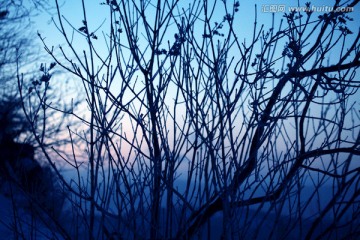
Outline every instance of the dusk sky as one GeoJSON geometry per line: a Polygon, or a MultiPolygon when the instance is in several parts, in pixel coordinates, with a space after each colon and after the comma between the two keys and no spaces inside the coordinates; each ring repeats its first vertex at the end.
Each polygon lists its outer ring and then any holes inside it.
{"type": "MultiPolygon", "coordinates": [[[[58,0],[52,0],[46,9],[40,8],[32,12],[35,16],[25,16],[33,23],[23,31],[11,15],[19,6],[0,3],[0,22],[10,28],[0,28],[0,78],[4,93],[11,88],[15,90],[9,101],[0,98],[10,110],[0,112],[1,122],[0,154],[7,154],[0,169],[1,204],[8,206],[9,223],[0,219],[0,232],[10,231],[16,236],[43,234],[52,239],[194,239],[257,239],[329,239],[357,235],[360,224],[360,131],[360,44],[360,8],[358,0],[326,1],[238,0],[58,0]],[[25,220],[19,219],[11,188],[14,179],[25,195],[19,198],[31,203],[25,220]],[[27,124],[13,134],[6,126],[13,126],[17,115],[9,115],[15,109],[27,124]],[[335,10],[331,7],[340,2],[340,6],[355,5],[352,9],[340,8],[335,10]],[[23,38],[37,47],[24,44],[23,38]],[[43,219],[53,222],[44,224],[43,219]],[[47,189],[35,188],[44,185],[47,189]]],[[[46,0],[15,0],[25,4],[47,3],[46,0]]]]}
{"type": "MultiPolygon", "coordinates": [[[[246,44],[250,44],[254,29],[255,16],[257,16],[257,32],[264,23],[263,28],[266,32],[270,27],[274,18],[274,28],[277,30],[281,20],[284,20],[283,16],[294,9],[305,15],[304,8],[306,3],[297,4],[297,1],[286,2],[278,1],[260,0],[262,1],[241,1],[237,12],[235,16],[235,30],[239,39],[246,44]],[[255,15],[255,2],[257,5],[257,15],[255,15]]],[[[99,54],[105,57],[107,53],[107,46],[104,40],[107,36],[109,25],[108,5],[101,5],[102,1],[85,1],[86,14],[91,31],[95,31],[98,39],[93,42],[99,54]]],[[[78,29],[82,26],[83,14],[82,5],[82,1],[59,1],[61,15],[68,36],[73,42],[75,48],[80,54],[83,50],[88,51],[87,45],[84,37],[79,35],[78,29]]],[[[58,24],[58,16],[55,9],[51,9],[52,15],[48,12],[43,11],[33,19],[34,23],[33,27],[34,31],[39,32],[44,39],[48,47],[54,47],[55,52],[59,53],[58,45],[64,46],[65,52],[70,53],[64,38],[54,24],[58,24]]],[[[317,15],[321,15],[331,10],[330,5],[326,5],[329,1],[322,0],[312,1],[310,7],[314,12],[313,19],[317,20],[317,15]]],[[[356,6],[349,15],[356,20],[348,23],[349,29],[356,33],[360,27],[359,22],[356,17],[360,15],[360,9],[356,6]]],[[[214,9],[213,25],[216,21],[221,22],[224,16],[223,8],[214,9]]],[[[64,75],[55,76],[60,81],[69,80],[72,85],[74,76],[68,74],[64,75]]],[[[337,57],[341,44],[332,49],[331,56],[337,57]]],[[[71,94],[65,93],[68,98],[78,96],[77,92],[72,91],[71,94]]],[[[186,0],[180,2],[184,7],[194,1],[186,0]]],[[[146,46],[146,42],[144,42],[140,39],[139,44],[140,48],[146,46]]],[[[130,128],[130,124],[124,120],[124,124],[125,130],[130,128]]],[[[38,38],[39,45],[43,55],[45,52],[42,45],[38,38]]],[[[348,36],[349,41],[355,38],[356,34],[348,36]]],[[[335,58],[330,57],[328,60],[329,66],[335,58]]],[[[85,100],[81,108],[85,110],[87,108],[85,100]]],[[[312,107],[310,110],[316,113],[319,109],[312,107]]],[[[168,35],[168,40],[173,41],[173,35],[168,35]]],[[[199,32],[199,39],[201,39],[202,32],[199,32]]],[[[149,18],[153,17],[148,10],[149,18]]],[[[292,132],[290,125],[287,131],[292,132]]],[[[47,61],[51,61],[50,55],[49,57],[47,61]]],[[[283,28],[287,24],[283,23],[283,28]]],[[[356,96],[360,96],[359,91],[356,96]]],[[[281,43],[285,44],[286,40],[281,43]]],[[[220,0],[218,4],[222,4],[220,0]]]]}
{"type": "MultiPolygon", "coordinates": [[[[284,20],[283,15],[293,10],[298,11],[304,15],[305,1],[300,1],[300,4],[296,1],[285,2],[280,0],[261,0],[259,1],[240,1],[240,6],[235,16],[235,31],[240,41],[246,44],[250,44],[254,29],[255,16],[257,17],[257,32],[262,26],[265,31],[271,28],[272,21],[274,18],[274,29],[278,29],[280,21],[284,20]],[[257,9],[257,15],[254,14],[257,9]]],[[[93,42],[99,54],[105,57],[107,52],[107,47],[104,38],[108,32],[109,28],[109,14],[107,5],[102,5],[103,1],[95,0],[97,1],[84,1],[89,26],[96,34],[99,39],[93,42]]],[[[82,1],[67,1],[61,0],[59,3],[62,20],[68,36],[72,40],[74,45],[79,53],[83,50],[88,51],[85,39],[72,29],[78,30],[82,25],[83,16],[82,1]]],[[[58,24],[58,16],[55,9],[51,9],[49,12],[43,11],[33,18],[33,30],[40,33],[48,47],[54,47],[55,52],[59,53],[58,46],[62,45],[67,52],[67,45],[64,38],[54,24],[58,24]]],[[[328,12],[332,9],[327,0],[316,0],[311,2],[310,7],[314,12],[312,18],[316,20],[317,16],[328,12]]],[[[347,25],[349,29],[356,33],[360,27],[359,21],[356,20],[360,13],[360,9],[356,6],[348,16],[355,19],[355,21],[349,21],[347,25]]],[[[220,23],[224,16],[223,8],[219,7],[218,9],[214,9],[213,24],[217,21],[220,23]]],[[[336,57],[341,46],[340,44],[332,49],[332,55],[336,57]]],[[[194,1],[188,0],[184,0],[179,3],[186,6],[194,1]]],[[[356,37],[356,34],[346,36],[349,42],[356,37]]],[[[41,54],[45,53],[42,44],[38,39],[41,54]]],[[[140,40],[140,47],[146,46],[146,41],[141,45],[142,38],[140,40]]],[[[332,60],[331,56],[327,61],[331,65],[332,60]]],[[[167,38],[172,41],[174,37],[171,35],[167,38]]],[[[151,19],[151,12],[148,10],[149,17],[151,19]]],[[[55,6],[55,1],[53,1],[51,6],[55,6]]],[[[232,2],[227,3],[232,8],[232,2]]],[[[199,32],[199,38],[201,38],[202,32],[199,32]]],[[[218,5],[222,4],[220,0],[218,5]]],[[[283,29],[286,24],[283,23],[283,29]]],[[[49,56],[49,62],[52,57],[49,56]]],[[[283,44],[287,43],[284,40],[283,44]]]]}

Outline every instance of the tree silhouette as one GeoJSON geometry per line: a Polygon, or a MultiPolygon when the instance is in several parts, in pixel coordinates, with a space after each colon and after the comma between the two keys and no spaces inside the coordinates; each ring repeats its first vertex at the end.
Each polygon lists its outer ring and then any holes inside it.
{"type": "Polygon", "coordinates": [[[12,98],[8,100],[3,99],[0,105],[0,121],[1,125],[0,130],[0,150],[2,157],[0,165],[1,165],[1,175],[6,178],[2,180],[19,180],[19,183],[26,191],[31,192],[34,187],[40,183],[38,176],[42,170],[39,164],[34,159],[34,153],[35,149],[31,144],[25,143],[19,143],[15,141],[20,135],[25,133],[30,130],[30,126],[23,115],[21,113],[21,106],[18,100],[12,98]]]}
{"type": "MultiPolygon", "coordinates": [[[[179,1],[107,1],[100,4],[109,12],[100,23],[89,14],[84,0],[82,0],[82,24],[69,22],[56,1],[58,16],[56,24],[68,46],[58,48],[63,58],[56,56],[56,48],[50,47],[44,37],[40,36],[47,51],[58,65],[82,82],[86,95],[87,114],[82,116],[74,111],[67,112],[83,124],[81,131],[68,125],[69,138],[79,142],[71,145],[71,156],[60,155],[61,159],[75,172],[77,177],[68,182],[58,171],[64,187],[72,193],[71,201],[75,215],[73,223],[87,231],[86,237],[90,239],[109,238],[112,234],[135,239],[168,239],[209,238],[214,231],[211,226],[221,212],[221,236],[225,239],[278,239],[292,237],[311,239],[338,236],[342,238],[357,236],[359,226],[359,161],[360,150],[358,90],[360,86],[358,79],[360,30],[352,28],[353,15],[349,10],[354,10],[359,1],[333,1],[332,12],[311,12],[311,3],[302,3],[306,11],[286,11],[281,21],[276,20],[283,14],[273,14],[269,30],[258,24],[258,12],[256,6],[251,37],[244,40],[239,29],[245,20],[239,13],[242,9],[240,2],[216,1],[191,2],[188,6],[179,1]],[[85,39],[86,47],[73,41],[72,32],[85,39]],[[335,9],[348,9],[347,13],[335,9]],[[81,145],[85,152],[77,150],[81,145]],[[105,45],[107,52],[100,50],[105,45]]],[[[42,138],[34,132],[35,137],[56,172],[57,168],[49,152],[55,150],[44,146],[42,138]]],[[[50,108],[52,104],[44,100],[40,103],[50,108]]],[[[78,232],[71,232],[72,238],[79,238],[78,232]]]]}
{"type": "MultiPolygon", "coordinates": [[[[2,93],[0,99],[0,138],[2,161],[1,163],[4,168],[5,162],[15,167],[19,159],[34,159],[34,148],[31,144],[31,137],[30,132],[31,126],[22,113],[21,101],[17,93],[16,74],[17,69],[26,66],[26,61],[34,58],[32,49],[33,45],[29,35],[25,36],[28,32],[27,29],[30,25],[30,18],[31,10],[23,6],[24,1],[3,1],[0,5],[0,84],[2,93]]],[[[41,4],[41,0],[29,1],[35,4],[41,4]]],[[[40,167],[35,161],[34,164],[40,167]]]]}
{"type": "MultiPolygon", "coordinates": [[[[0,98],[0,198],[2,207],[0,225],[1,236],[14,239],[23,238],[34,239],[41,235],[51,234],[44,225],[51,229],[61,232],[61,227],[58,223],[61,213],[64,195],[56,177],[46,163],[42,161],[41,153],[37,150],[39,146],[34,140],[31,132],[39,130],[39,122],[29,122],[27,116],[23,111],[25,105],[20,96],[18,82],[21,87],[33,88],[34,92],[38,89],[43,89],[45,84],[36,84],[45,78],[37,78],[38,73],[34,71],[34,62],[41,57],[36,46],[36,34],[31,31],[31,18],[40,11],[51,10],[46,0],[13,0],[11,1],[0,1],[0,85],[1,89],[0,98]],[[11,236],[3,230],[10,230],[11,236]]],[[[59,134],[58,128],[52,127],[47,133],[57,139],[46,143],[57,145],[65,141],[55,135],[59,134]]],[[[52,114],[48,111],[46,116],[60,127],[59,122],[63,119],[61,115],[57,115],[58,120],[54,121],[52,114]]],[[[54,100],[60,95],[54,95],[54,91],[48,91],[47,99],[54,100]]],[[[26,112],[34,110],[27,107],[26,112]]],[[[41,127],[46,123],[42,120],[41,127]]],[[[46,74],[42,72],[42,77],[46,74]]],[[[53,230],[53,236],[56,235],[53,230]]],[[[30,94],[30,90],[26,95],[30,94]]]]}

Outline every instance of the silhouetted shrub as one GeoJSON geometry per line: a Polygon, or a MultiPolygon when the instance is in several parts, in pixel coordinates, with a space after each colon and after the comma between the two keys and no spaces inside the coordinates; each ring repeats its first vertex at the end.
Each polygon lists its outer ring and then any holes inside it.
{"type": "Polygon", "coordinates": [[[0,171],[2,180],[8,182],[14,183],[18,187],[29,197],[28,205],[33,207],[33,203],[52,215],[57,215],[55,209],[61,209],[62,202],[61,199],[62,194],[57,184],[57,179],[49,167],[40,165],[35,159],[35,147],[30,143],[24,143],[18,142],[21,135],[29,131],[29,125],[21,112],[21,106],[15,97],[13,98],[6,98],[0,101],[0,171]]]}

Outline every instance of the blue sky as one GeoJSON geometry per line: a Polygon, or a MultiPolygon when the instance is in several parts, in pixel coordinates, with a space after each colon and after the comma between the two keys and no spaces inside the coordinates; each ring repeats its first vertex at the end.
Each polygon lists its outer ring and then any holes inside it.
{"type": "MultiPolygon", "coordinates": [[[[263,23],[265,30],[271,27],[272,16],[274,15],[275,19],[275,27],[279,23],[282,18],[284,11],[288,12],[290,8],[297,7],[297,6],[304,7],[306,1],[300,1],[299,6],[297,1],[265,0],[259,1],[240,1],[240,8],[235,20],[238,22],[238,30],[240,39],[250,38],[253,31],[253,25],[255,18],[255,3],[257,5],[258,29],[263,23]]],[[[35,23],[34,26],[34,30],[39,32],[42,36],[46,38],[46,43],[55,47],[64,43],[64,39],[54,25],[51,19],[54,18],[57,23],[58,21],[58,17],[54,10],[52,10],[52,15],[47,12],[43,12],[33,19],[35,23]]],[[[97,33],[102,38],[101,30],[108,27],[109,19],[107,6],[101,5],[100,6],[101,0],[94,0],[90,1],[85,1],[86,7],[86,12],[89,25],[94,29],[100,27],[102,23],[104,23],[97,33]]],[[[82,26],[83,14],[81,0],[59,0],[61,13],[76,29],[82,26]]],[[[354,21],[348,23],[349,28],[356,32],[359,28],[360,17],[358,6],[356,6],[355,11],[348,16],[354,17],[354,21]]],[[[332,1],[316,0],[311,2],[311,6],[321,10],[322,8],[325,10],[327,6],[332,6],[332,1]]],[[[80,47],[84,46],[82,43],[83,39],[79,38],[75,33],[74,43],[78,43],[80,47]]],[[[224,12],[218,10],[214,15],[218,15],[218,19],[222,19],[224,12]]],[[[65,27],[70,31],[71,27],[65,23],[65,27]]],[[[321,11],[313,14],[322,14],[326,11],[321,11]]],[[[185,6],[189,1],[187,0],[183,0],[185,6]]],[[[56,1],[50,1],[53,3],[56,1]]]]}
{"type": "MultiPolygon", "coordinates": [[[[264,29],[268,30],[271,26],[273,16],[275,20],[275,30],[277,25],[283,17],[284,13],[283,11],[287,12],[290,8],[299,6],[304,7],[306,1],[303,1],[298,5],[297,1],[288,2],[275,0],[261,0],[259,1],[241,1],[239,11],[235,17],[234,26],[240,40],[246,39],[247,44],[251,43],[251,38],[253,31],[255,16],[255,3],[257,4],[258,30],[260,29],[261,24],[265,24],[264,29]]],[[[96,42],[99,53],[105,56],[107,52],[102,33],[108,31],[109,18],[108,13],[108,7],[100,4],[102,1],[85,1],[87,18],[90,29],[99,29],[96,33],[99,39],[96,42]]],[[[56,28],[51,20],[52,16],[58,23],[56,12],[53,16],[45,12],[35,17],[35,22],[34,29],[40,33],[49,47],[54,46],[55,48],[60,45],[64,45],[65,41],[63,37],[56,28]]],[[[61,13],[76,30],[82,26],[83,15],[82,4],[81,0],[69,0],[67,1],[61,1],[61,13]]],[[[312,1],[311,6],[319,10],[323,9],[325,10],[314,13],[315,20],[317,15],[325,13],[326,7],[329,6],[329,1],[322,0],[312,1]]],[[[84,38],[75,33],[73,40],[75,48],[80,52],[88,49],[84,38]]],[[[360,16],[359,8],[355,7],[354,12],[349,15],[356,20],[347,25],[353,32],[357,32],[360,26],[356,16],[360,16]]],[[[215,10],[214,22],[218,19],[221,21],[225,13],[220,8],[215,10]]],[[[69,36],[73,33],[71,26],[64,21],[65,27],[69,36]]],[[[184,6],[193,1],[189,0],[180,1],[184,6]]],[[[335,48],[331,56],[337,56],[338,54],[335,48]]],[[[173,36],[168,36],[170,40],[173,40],[173,36]]],[[[350,40],[356,33],[348,38],[350,40]]],[[[201,37],[202,32],[199,32],[199,37],[201,37]]],[[[151,12],[149,12],[149,18],[151,18],[151,12]]],[[[330,64],[333,59],[329,59],[330,64]]]]}

